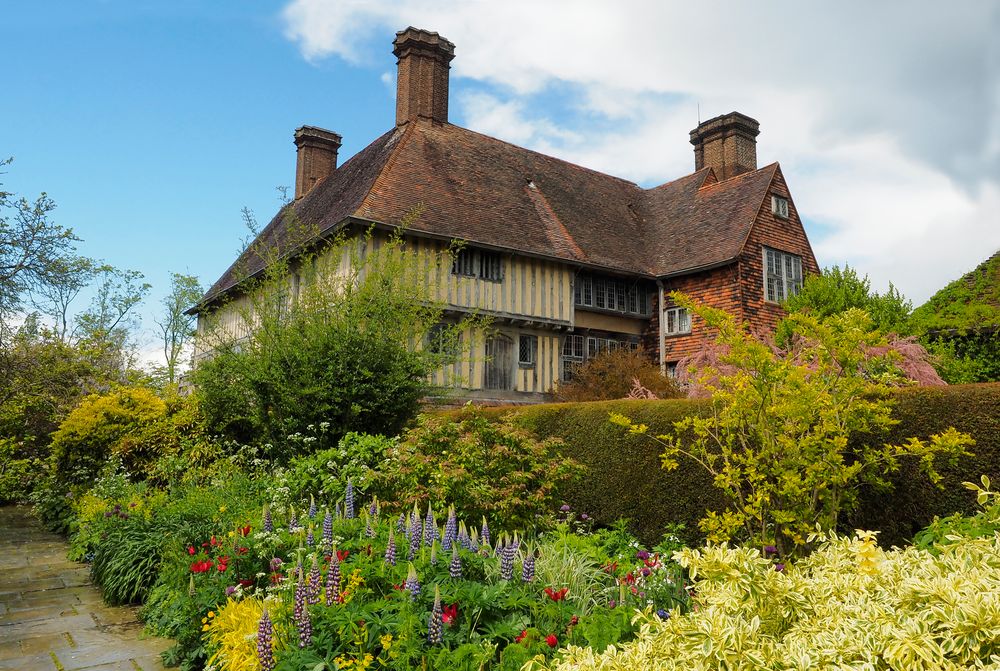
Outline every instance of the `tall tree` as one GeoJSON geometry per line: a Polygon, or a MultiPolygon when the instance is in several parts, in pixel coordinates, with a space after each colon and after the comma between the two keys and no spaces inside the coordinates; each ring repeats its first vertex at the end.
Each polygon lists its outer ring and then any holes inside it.
{"type": "Polygon", "coordinates": [[[195,335],[194,316],[186,314],[187,310],[196,304],[204,292],[197,277],[172,272],[171,279],[171,292],[162,300],[163,312],[161,318],[156,321],[162,335],[165,361],[164,378],[169,383],[175,383],[182,354],[195,335]]]}
{"type": "MultiPolygon", "coordinates": [[[[33,201],[0,189],[0,319],[6,320],[20,310],[28,293],[52,282],[57,266],[72,255],[77,238],[72,231],[51,221],[50,216],[56,205],[44,192],[33,201]]],[[[0,168],[10,164],[12,159],[0,160],[0,168]]]]}

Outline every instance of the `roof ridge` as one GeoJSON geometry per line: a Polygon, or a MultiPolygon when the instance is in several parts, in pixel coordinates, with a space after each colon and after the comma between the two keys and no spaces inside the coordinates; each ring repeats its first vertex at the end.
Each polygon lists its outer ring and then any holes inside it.
{"type": "Polygon", "coordinates": [[[673,185],[680,181],[690,179],[696,176],[700,173],[707,173],[713,170],[709,165],[691,173],[686,174],[658,185],[647,189],[641,189],[645,192],[652,192],[665,187],[673,185]]]}
{"type": "Polygon", "coordinates": [[[641,190],[643,189],[636,183],[627,179],[584,166],[574,162],[519,145],[513,143],[490,135],[448,122],[440,125],[446,125],[462,131],[486,138],[492,141],[509,146],[520,151],[529,152],[547,160],[559,162],[577,169],[612,179],[625,185],[641,190]]]}
{"type": "Polygon", "coordinates": [[[705,190],[714,188],[723,185],[731,186],[751,178],[761,175],[765,170],[772,170],[772,179],[774,169],[780,164],[776,161],[752,171],[747,171],[731,177],[727,179],[703,185],[699,190],[705,190]]]}
{"type": "MultiPolygon", "coordinates": [[[[767,193],[774,180],[778,166],[778,162],[773,163],[763,167],[754,172],[755,175],[762,172],[770,167],[771,173],[767,182],[768,188],[765,188],[760,202],[753,212],[750,223],[738,248],[737,256],[743,253],[745,249],[761,211],[764,207],[767,200],[767,193]]],[[[739,177],[748,173],[742,173],[739,177]]]]}

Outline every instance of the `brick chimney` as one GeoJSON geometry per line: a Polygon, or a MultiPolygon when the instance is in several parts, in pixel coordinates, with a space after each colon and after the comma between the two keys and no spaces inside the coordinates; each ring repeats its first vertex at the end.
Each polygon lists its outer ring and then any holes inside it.
{"type": "Polygon", "coordinates": [[[756,146],[756,137],[759,133],[759,122],[736,111],[707,120],[699,124],[697,128],[690,132],[690,141],[694,148],[697,170],[711,166],[719,180],[724,180],[739,174],[757,169],[756,146]]]}
{"type": "Polygon", "coordinates": [[[338,154],[342,139],[340,135],[331,131],[312,126],[302,126],[295,130],[294,140],[297,150],[295,189],[295,199],[297,200],[306,194],[316,185],[336,170],[338,154]]]}
{"type": "Polygon", "coordinates": [[[443,123],[448,121],[449,62],[454,58],[454,44],[437,33],[410,27],[395,35],[393,54],[398,58],[396,121],[397,127],[416,117],[425,117],[443,123]]]}

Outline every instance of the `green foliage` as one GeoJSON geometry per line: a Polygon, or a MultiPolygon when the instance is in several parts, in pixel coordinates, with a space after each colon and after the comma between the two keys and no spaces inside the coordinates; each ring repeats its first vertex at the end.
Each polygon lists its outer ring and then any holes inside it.
{"type": "Polygon", "coordinates": [[[806,277],[801,290],[787,299],[784,306],[789,312],[807,312],[817,318],[823,318],[843,313],[853,308],[866,311],[872,320],[874,328],[884,333],[908,333],[907,321],[913,305],[890,283],[888,291],[883,294],[872,291],[868,277],[859,277],[855,269],[845,265],[843,269],[836,265],[824,269],[821,275],[810,275],[806,277]]]}
{"type": "Polygon", "coordinates": [[[383,469],[376,479],[377,491],[383,492],[383,498],[396,500],[407,506],[438,501],[451,501],[473,519],[484,516],[494,528],[511,530],[533,528],[540,516],[555,509],[563,486],[582,475],[583,470],[578,463],[560,454],[561,441],[551,439],[538,441],[528,432],[507,421],[491,422],[479,411],[471,409],[451,420],[427,415],[419,417],[417,427],[407,432],[398,443],[389,450],[383,469]]]}
{"type": "Polygon", "coordinates": [[[0,438],[0,503],[17,502],[26,501],[31,493],[34,485],[35,474],[43,468],[43,462],[33,458],[19,458],[20,452],[16,443],[10,438],[0,438]]]}
{"type": "MultiPolygon", "coordinates": [[[[202,405],[212,430],[242,443],[266,443],[271,457],[282,462],[296,455],[286,437],[306,433],[309,425],[327,424],[328,430],[312,450],[330,448],[350,430],[393,435],[417,414],[421,400],[430,391],[429,376],[436,368],[462,357],[462,348],[420,346],[442,318],[442,305],[435,300],[435,288],[401,237],[392,235],[386,242],[370,234],[334,241],[290,265],[287,261],[273,260],[261,280],[247,280],[242,297],[206,316],[207,329],[198,345],[212,354],[196,368],[193,378],[200,390],[202,405]],[[294,275],[298,294],[290,284],[294,275]]],[[[451,342],[463,334],[467,346],[476,320],[467,320],[434,332],[451,342]]],[[[451,263],[446,253],[431,263],[451,263]]]]}
{"type": "Polygon", "coordinates": [[[150,390],[142,387],[119,387],[104,395],[92,395],[84,399],[66,418],[52,437],[52,453],[55,475],[60,482],[70,485],[84,485],[93,480],[110,456],[118,457],[128,472],[137,475],[148,474],[159,457],[179,451],[182,431],[192,430],[192,417],[182,412],[189,402],[178,398],[163,400],[150,390]]]}
{"type": "Polygon", "coordinates": [[[720,669],[821,669],[836,668],[925,671],[991,668],[1000,652],[1000,603],[995,596],[1000,574],[1000,537],[958,540],[933,554],[919,548],[881,550],[870,532],[857,532],[851,537],[831,537],[807,559],[783,566],[780,571],[756,549],[715,546],[679,552],[677,558],[694,579],[695,605],[689,613],[674,612],[665,621],[648,612],[635,618],[643,631],[636,640],[601,653],[575,646],[554,662],[534,664],[528,669],[570,671],[651,669],[705,671],[720,669]]]}
{"type": "MultiPolygon", "coordinates": [[[[271,488],[271,502],[276,511],[283,511],[293,506],[300,510],[313,498],[319,501],[340,501],[344,498],[346,483],[350,480],[357,493],[361,495],[370,491],[387,452],[396,445],[396,440],[382,436],[362,434],[352,432],[345,435],[336,447],[309,454],[307,449],[303,449],[304,456],[294,458],[286,469],[279,469],[275,474],[271,488]]],[[[292,437],[307,444],[320,439],[316,435],[292,437]]],[[[316,433],[322,434],[327,429],[322,425],[316,428],[316,433]]]]}
{"type": "MultiPolygon", "coordinates": [[[[607,421],[610,413],[621,414],[649,427],[649,434],[665,434],[673,429],[674,422],[690,414],[710,411],[708,401],[683,399],[659,401],[625,400],[587,403],[535,405],[517,409],[483,409],[488,418],[509,417],[541,438],[557,437],[565,441],[561,452],[588,467],[586,479],[566,486],[564,497],[575,509],[587,512],[599,526],[610,526],[619,518],[630,518],[630,530],[647,544],[655,544],[668,525],[677,522],[686,526],[680,534],[689,545],[701,542],[698,523],[707,510],[722,510],[727,503],[706,472],[695,463],[682,461],[675,471],[661,469],[661,448],[643,435],[632,435],[607,421]]],[[[939,488],[922,475],[920,464],[905,459],[887,477],[890,488],[861,484],[856,508],[841,518],[841,530],[860,528],[880,530],[883,543],[902,545],[936,516],[973,512],[976,499],[960,485],[963,481],[976,480],[982,472],[1000,480],[1000,384],[897,389],[891,393],[895,426],[871,434],[854,436],[849,443],[849,450],[879,449],[885,444],[899,444],[911,436],[928,437],[953,427],[974,437],[974,455],[961,458],[956,464],[942,463],[936,466],[942,477],[939,488]]]]}
{"type": "MultiPolygon", "coordinates": [[[[678,468],[680,458],[692,460],[708,472],[729,501],[724,509],[709,511],[699,524],[711,540],[722,541],[737,536],[763,546],[774,543],[784,555],[807,550],[807,536],[815,529],[836,530],[841,513],[857,506],[856,489],[863,480],[887,487],[886,475],[898,468],[899,457],[916,458],[933,483],[941,478],[934,468],[935,456],[956,460],[974,440],[950,428],[927,441],[911,438],[900,445],[885,445],[877,449],[850,450],[847,443],[853,435],[887,430],[893,423],[888,393],[891,369],[865,354],[882,341],[864,312],[853,308],[820,320],[810,314],[792,313],[785,321],[787,332],[798,345],[793,354],[782,354],[750,334],[724,311],[699,305],[676,293],[673,299],[699,315],[709,327],[717,330],[716,344],[725,350],[718,367],[701,369],[699,382],[711,395],[711,413],[704,416],[692,415],[675,422],[674,430],[656,437],[664,446],[663,465],[667,470],[678,468]]],[[[611,419],[634,433],[645,434],[649,428],[616,414],[611,419]]]]}
{"type": "Polygon", "coordinates": [[[645,389],[652,392],[656,398],[677,398],[683,394],[672,379],[661,374],[658,366],[654,363],[649,354],[641,350],[619,349],[601,353],[581,365],[574,368],[573,378],[570,382],[559,385],[556,395],[559,400],[571,402],[620,399],[628,397],[632,391],[636,381],[645,389]]]}

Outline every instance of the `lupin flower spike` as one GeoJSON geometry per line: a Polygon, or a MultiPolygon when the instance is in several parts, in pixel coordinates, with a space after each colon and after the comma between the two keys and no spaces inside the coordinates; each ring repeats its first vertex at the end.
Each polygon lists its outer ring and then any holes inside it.
{"type": "Polygon", "coordinates": [[[263,508],[263,513],[262,528],[265,533],[273,533],[274,529],[272,517],[269,505],[265,504],[263,508]]]}
{"type": "Polygon", "coordinates": [[[396,566],[396,547],[394,531],[390,527],[389,538],[385,555],[385,562],[393,566],[396,566]]]}
{"type": "Polygon", "coordinates": [[[354,490],[351,478],[349,477],[346,488],[344,514],[345,518],[352,519],[355,517],[355,509],[354,490]]]}
{"type": "Polygon", "coordinates": [[[442,641],[443,615],[439,588],[435,584],[435,595],[433,607],[429,618],[428,629],[428,642],[432,645],[440,645],[442,641]]]}
{"type": "Polygon", "coordinates": [[[327,607],[331,606],[339,600],[340,574],[340,565],[338,557],[334,548],[331,555],[330,564],[328,570],[326,586],[326,594],[325,603],[327,607]]]}
{"type": "Polygon", "coordinates": [[[436,566],[437,562],[437,551],[438,545],[437,541],[432,541],[430,559],[430,564],[436,566]]]}
{"type": "Polygon", "coordinates": [[[462,567],[457,545],[452,545],[452,556],[449,565],[449,576],[454,579],[460,579],[462,576],[462,567]]]}
{"type": "Polygon", "coordinates": [[[311,519],[315,519],[317,512],[317,508],[314,496],[310,494],[310,505],[308,511],[308,517],[311,519]]]}
{"type": "Polygon", "coordinates": [[[313,547],[315,544],[314,532],[312,524],[309,524],[307,532],[305,542],[308,547],[313,547]]]}
{"type": "Polygon", "coordinates": [[[275,664],[273,653],[273,627],[267,610],[265,606],[258,626],[257,639],[257,651],[259,664],[262,671],[273,671],[275,664]]]}
{"type": "Polygon", "coordinates": [[[419,580],[415,569],[411,561],[408,567],[408,572],[406,580],[404,584],[406,589],[410,592],[411,600],[415,601],[418,597],[421,590],[419,580]]]}
{"type": "Polygon", "coordinates": [[[453,543],[457,541],[457,521],[454,506],[449,506],[448,515],[442,540],[442,549],[445,551],[450,551],[453,543]]]}
{"type": "Polygon", "coordinates": [[[480,534],[482,541],[483,545],[491,545],[491,540],[490,531],[485,516],[483,516],[482,528],[480,534]]]}
{"type": "Polygon", "coordinates": [[[298,526],[298,522],[297,515],[294,508],[291,508],[290,512],[289,525],[289,531],[294,531],[298,526]]]}
{"type": "Polygon", "coordinates": [[[328,549],[332,546],[333,538],[333,531],[332,527],[333,523],[333,517],[328,508],[325,508],[325,512],[322,531],[322,541],[324,549],[328,549]]]}

